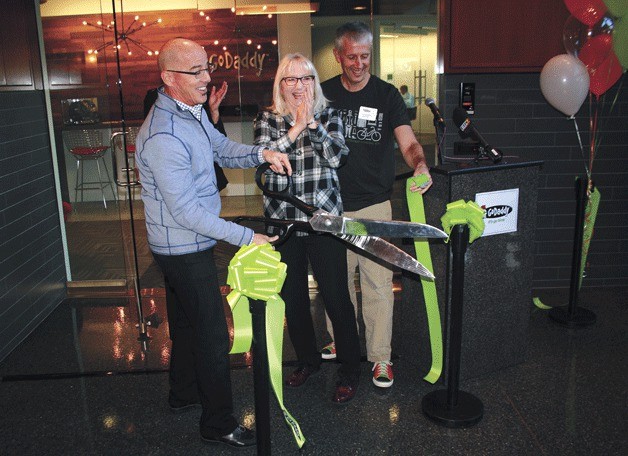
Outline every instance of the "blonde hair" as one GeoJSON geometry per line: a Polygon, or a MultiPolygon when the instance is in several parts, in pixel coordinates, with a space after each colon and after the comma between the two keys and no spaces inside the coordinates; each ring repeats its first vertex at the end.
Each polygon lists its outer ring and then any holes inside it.
{"type": "Polygon", "coordinates": [[[278,66],[273,85],[273,104],[268,109],[276,114],[285,115],[290,112],[288,107],[282,96],[280,86],[283,78],[288,76],[291,69],[298,65],[315,77],[314,83],[313,100],[313,112],[317,113],[323,110],[328,105],[328,100],[324,97],[318,74],[312,62],[300,53],[291,53],[282,58],[278,66]]]}

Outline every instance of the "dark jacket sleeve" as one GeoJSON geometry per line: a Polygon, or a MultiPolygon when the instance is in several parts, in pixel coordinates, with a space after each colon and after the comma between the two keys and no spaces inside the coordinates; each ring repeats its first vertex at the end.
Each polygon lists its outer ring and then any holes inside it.
{"type": "MultiPolygon", "coordinates": [[[[222,168],[216,163],[214,163],[215,170],[217,181],[219,191],[223,190],[228,185],[228,180],[222,168]]],[[[225,128],[221,118],[219,118],[218,122],[214,123],[211,116],[207,102],[203,106],[208,116],[209,120],[216,129],[216,130],[222,134],[226,137],[227,136],[225,128]]]]}
{"type": "Polygon", "coordinates": [[[157,99],[158,95],[158,89],[157,88],[148,90],[143,101],[144,107],[144,118],[146,118],[151,108],[157,99]]]}

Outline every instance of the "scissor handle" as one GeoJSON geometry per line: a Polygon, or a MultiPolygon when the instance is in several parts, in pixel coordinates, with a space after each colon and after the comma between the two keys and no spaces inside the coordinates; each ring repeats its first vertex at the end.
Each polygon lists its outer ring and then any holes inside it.
{"type": "Polygon", "coordinates": [[[291,220],[276,219],[260,217],[255,217],[239,216],[232,221],[239,224],[243,221],[263,222],[267,225],[275,226],[279,228],[278,239],[272,242],[271,245],[280,245],[286,241],[293,231],[306,231],[311,232],[312,228],[307,222],[291,220]]]}
{"type": "Polygon", "coordinates": [[[284,176],[287,178],[287,183],[286,187],[279,191],[274,191],[269,189],[266,184],[262,182],[262,176],[270,169],[271,163],[265,162],[256,169],[255,180],[257,185],[265,195],[277,199],[288,202],[306,214],[311,215],[320,208],[307,204],[293,195],[291,191],[292,185],[292,177],[288,175],[284,176]]]}

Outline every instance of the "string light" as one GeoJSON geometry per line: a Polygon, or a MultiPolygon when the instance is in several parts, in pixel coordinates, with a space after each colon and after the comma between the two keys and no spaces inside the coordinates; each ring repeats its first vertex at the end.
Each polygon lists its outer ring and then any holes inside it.
{"type": "MultiPolygon", "coordinates": [[[[211,21],[215,24],[231,31],[232,31],[234,36],[241,36],[242,34],[237,26],[232,27],[229,25],[222,23],[218,20],[210,18],[210,14],[204,11],[199,11],[199,17],[203,18],[207,21],[211,21]]],[[[262,44],[255,44],[251,38],[246,39],[246,45],[254,45],[258,50],[262,50],[262,44]]],[[[231,7],[231,12],[237,14],[238,12],[237,5],[235,1],[233,5],[235,6],[231,7]]],[[[228,46],[232,39],[230,38],[227,43],[222,46],[223,51],[228,51],[228,46]]],[[[213,41],[213,44],[217,46],[221,44],[217,39],[213,41]]],[[[269,13],[267,18],[272,19],[273,15],[272,13],[269,13]]],[[[277,40],[272,40],[272,45],[277,45],[277,40]]],[[[262,8],[262,10],[266,10],[268,8],[265,4],[262,8]]],[[[246,13],[242,12],[239,14],[243,15],[246,13]]]]}
{"type": "MultiPolygon", "coordinates": [[[[133,53],[129,45],[129,42],[133,44],[150,56],[154,55],[158,55],[158,51],[154,51],[145,46],[140,42],[130,36],[145,28],[161,23],[162,19],[160,18],[150,23],[143,22],[137,25],[136,24],[139,20],[139,16],[135,16],[134,19],[128,27],[124,28],[124,23],[122,23],[123,30],[118,33],[118,42],[122,41],[126,47],[127,55],[131,56],[133,53]]],[[[106,27],[100,20],[94,24],[84,20],[82,23],[85,26],[90,26],[108,32],[114,32],[115,21],[111,21],[106,27]]],[[[121,49],[121,45],[114,46],[115,39],[105,43],[96,49],[89,49],[87,54],[98,54],[98,52],[110,46],[113,46],[114,51],[117,52],[121,49]]]]}

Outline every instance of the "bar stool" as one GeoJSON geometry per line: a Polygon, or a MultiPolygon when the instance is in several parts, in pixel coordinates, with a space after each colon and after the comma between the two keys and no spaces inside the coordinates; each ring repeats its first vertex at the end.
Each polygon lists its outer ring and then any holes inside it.
{"type": "Polygon", "coordinates": [[[103,145],[101,133],[97,130],[70,130],[65,133],[65,140],[70,152],[76,159],[77,166],[76,171],[75,196],[75,202],[78,202],[78,192],[81,191],[81,202],[84,202],[84,190],[96,190],[100,189],[104,208],[107,209],[107,204],[105,194],[105,188],[110,187],[115,201],[117,201],[117,196],[113,186],[104,155],[110,146],[103,145]],[[84,169],[86,161],[91,161],[96,163],[98,176],[98,180],[89,181],[85,181],[85,174],[84,169]],[[106,175],[106,181],[101,172],[101,167],[99,162],[102,162],[106,175]]]}

